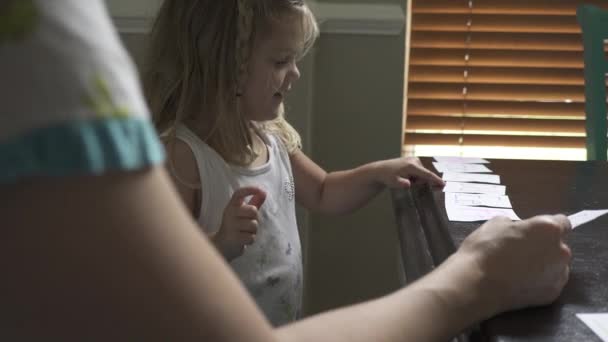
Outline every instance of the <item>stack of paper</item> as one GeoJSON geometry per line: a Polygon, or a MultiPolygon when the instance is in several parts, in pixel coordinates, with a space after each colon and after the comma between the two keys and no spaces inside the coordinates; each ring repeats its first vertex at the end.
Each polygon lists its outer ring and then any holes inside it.
{"type": "Polygon", "coordinates": [[[483,164],[468,164],[458,163],[450,162],[452,163],[437,162],[433,162],[434,167],[436,168],[438,172],[443,173],[447,172],[470,173],[488,173],[493,172],[483,164]]]}
{"type": "Polygon", "coordinates": [[[599,313],[595,314],[577,314],[577,317],[581,320],[603,340],[603,341],[608,342],[608,313],[599,313]]]}
{"type": "Polygon", "coordinates": [[[492,194],[462,193],[457,193],[445,192],[445,202],[457,206],[485,206],[501,208],[512,208],[511,203],[508,196],[504,195],[497,194],[497,195],[492,194]]]}
{"type": "Polygon", "coordinates": [[[608,210],[584,210],[575,214],[568,216],[569,221],[570,220],[572,228],[573,229],[579,226],[596,219],[608,213],[608,210]]]}
{"type": "Polygon", "coordinates": [[[451,182],[447,181],[443,191],[447,193],[466,193],[487,194],[506,195],[506,186],[503,185],[487,184],[467,183],[463,182],[451,182]]]}
{"type": "MultiPolygon", "coordinates": [[[[506,193],[506,186],[501,184],[499,175],[492,174],[492,170],[488,167],[489,161],[479,158],[455,157],[434,157],[435,161],[433,164],[437,171],[443,174],[442,178],[447,182],[444,188],[446,211],[450,220],[468,222],[488,220],[496,216],[505,216],[515,220],[521,220],[512,209],[512,205],[506,193]]],[[[584,210],[568,217],[571,222],[573,229],[581,225],[608,213],[608,210],[584,210]]]]}
{"type": "Polygon", "coordinates": [[[444,172],[442,177],[445,181],[466,182],[478,182],[485,183],[500,184],[500,177],[499,175],[480,173],[473,173],[451,172],[444,172]]]}
{"type": "Polygon", "coordinates": [[[487,165],[489,161],[479,158],[453,157],[435,157],[433,164],[437,171],[443,174],[442,178],[447,182],[444,189],[446,210],[448,217],[451,221],[462,221],[466,222],[485,221],[497,216],[505,216],[515,220],[521,220],[512,209],[511,203],[506,193],[506,186],[500,184],[500,176],[493,174],[491,169],[487,165]]]}

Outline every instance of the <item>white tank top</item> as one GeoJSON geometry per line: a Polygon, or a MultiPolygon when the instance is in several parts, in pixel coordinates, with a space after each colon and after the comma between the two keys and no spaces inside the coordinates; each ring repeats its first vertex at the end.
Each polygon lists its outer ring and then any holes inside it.
{"type": "Polygon", "coordinates": [[[233,260],[230,264],[268,319],[276,326],[293,321],[300,316],[303,282],[301,248],[295,213],[295,190],[289,156],[285,147],[277,137],[270,135],[265,136],[268,152],[268,162],[261,166],[253,168],[247,168],[230,165],[224,161],[222,157],[185,126],[180,124],[176,129],[177,137],[190,147],[195,157],[202,185],[202,195],[198,222],[209,233],[215,233],[221,225],[223,212],[234,191],[245,186],[255,186],[263,189],[268,196],[260,209],[258,233],[254,244],[247,247],[243,255],[233,260]]]}

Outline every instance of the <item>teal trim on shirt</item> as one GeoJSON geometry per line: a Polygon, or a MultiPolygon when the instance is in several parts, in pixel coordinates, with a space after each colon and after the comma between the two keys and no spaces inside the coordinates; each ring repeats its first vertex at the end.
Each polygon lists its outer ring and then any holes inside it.
{"type": "Polygon", "coordinates": [[[164,149],[150,121],[144,118],[125,117],[121,118],[104,118],[71,122],[37,129],[15,139],[0,143],[0,184],[14,183],[32,177],[57,177],[92,174],[98,175],[111,171],[128,171],[141,169],[162,163],[165,157],[164,149]]]}

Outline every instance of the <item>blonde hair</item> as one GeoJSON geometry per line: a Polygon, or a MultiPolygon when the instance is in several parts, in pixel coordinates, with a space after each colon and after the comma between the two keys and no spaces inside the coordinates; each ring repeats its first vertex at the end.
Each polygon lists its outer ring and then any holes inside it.
{"type": "MultiPolygon", "coordinates": [[[[255,39],[266,31],[286,14],[296,14],[301,25],[301,57],[310,49],[318,35],[318,28],[312,13],[303,0],[165,0],[159,12],[152,33],[144,81],[145,91],[158,131],[174,138],[176,125],[203,114],[203,140],[228,162],[238,165],[247,165],[257,156],[251,148],[251,124],[241,112],[238,93],[247,78],[248,65],[255,39]]],[[[291,153],[300,147],[300,137],[294,128],[285,120],[282,107],[278,118],[268,122],[255,124],[253,128],[277,134],[291,153]]]]}

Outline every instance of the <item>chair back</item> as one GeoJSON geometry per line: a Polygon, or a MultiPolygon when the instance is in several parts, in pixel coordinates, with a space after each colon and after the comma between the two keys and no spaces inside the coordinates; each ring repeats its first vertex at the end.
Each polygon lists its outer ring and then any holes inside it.
{"type": "Polygon", "coordinates": [[[431,271],[434,267],[438,266],[456,250],[455,245],[448,230],[447,219],[443,210],[437,205],[432,190],[428,184],[415,184],[409,189],[397,189],[392,191],[395,212],[397,223],[399,241],[402,263],[406,284],[411,283],[431,271]]]}
{"type": "Polygon", "coordinates": [[[407,189],[396,189],[392,191],[394,209],[397,222],[397,230],[399,242],[400,258],[402,268],[401,273],[404,277],[402,286],[411,283],[431,271],[434,267],[433,261],[427,246],[427,242],[422,225],[413,196],[411,191],[407,189]]]}
{"type": "MultiPolygon", "coordinates": [[[[404,286],[412,283],[431,271],[456,251],[455,244],[449,233],[446,214],[438,205],[431,187],[427,184],[415,184],[409,189],[396,189],[392,191],[393,201],[397,223],[402,271],[404,286]]],[[[478,340],[481,335],[480,325],[475,324],[452,338],[449,342],[468,342],[478,340]]]]}
{"type": "Polygon", "coordinates": [[[582,4],[577,9],[577,19],[582,31],[584,55],[585,102],[586,124],[586,144],[588,160],[607,160],[608,141],[607,134],[607,111],[606,76],[608,72],[608,58],[605,52],[605,47],[608,40],[608,12],[595,6],[582,4]]]}

